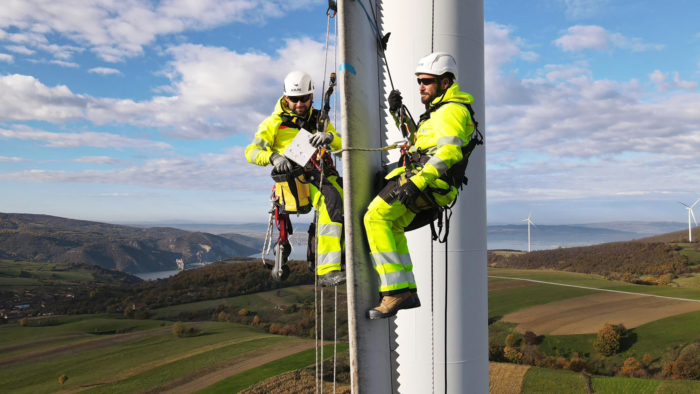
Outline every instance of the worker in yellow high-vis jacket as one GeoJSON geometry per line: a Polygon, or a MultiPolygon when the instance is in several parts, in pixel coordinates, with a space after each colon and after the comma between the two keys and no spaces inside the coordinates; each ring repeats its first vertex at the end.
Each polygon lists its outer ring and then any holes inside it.
{"type": "MultiPolygon", "coordinates": [[[[414,135],[415,140],[409,151],[411,161],[407,166],[397,168],[386,177],[390,182],[370,204],[364,219],[373,265],[379,277],[379,290],[382,298],[378,306],[367,311],[367,318],[378,319],[393,316],[400,310],[420,307],[412,264],[404,231],[421,209],[425,209],[426,205],[445,206],[453,202],[461,185],[451,184],[452,177],[447,175],[450,168],[462,163],[463,149],[469,142],[475,129],[468,106],[474,101],[471,95],[460,91],[457,82],[457,67],[455,59],[447,53],[433,53],[421,59],[415,71],[422,103],[426,105],[426,112],[422,115],[414,135]]],[[[389,97],[390,111],[395,114],[402,105],[400,92],[392,91],[389,97]]]]}
{"type": "MultiPolygon", "coordinates": [[[[284,152],[302,127],[312,133],[309,141],[314,147],[329,146],[333,150],[338,150],[342,147],[341,138],[332,125],[328,124],[327,131],[316,131],[316,127],[319,111],[312,107],[314,86],[310,75],[300,71],[294,71],[287,75],[284,82],[284,95],[278,101],[272,114],[259,125],[258,130],[252,143],[244,150],[248,162],[261,166],[273,165],[276,173],[291,173],[299,166],[284,156],[284,152]]],[[[322,178],[319,170],[308,164],[304,170],[304,176],[310,184],[310,197],[313,207],[318,211],[318,224],[316,245],[317,262],[316,271],[321,286],[335,286],[345,282],[345,272],[341,270],[343,247],[343,190],[336,171],[327,171],[322,178]]]]}

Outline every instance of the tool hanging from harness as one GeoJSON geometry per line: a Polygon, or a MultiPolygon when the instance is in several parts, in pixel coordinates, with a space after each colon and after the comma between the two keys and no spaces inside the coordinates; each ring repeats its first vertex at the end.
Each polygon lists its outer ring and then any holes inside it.
{"type": "MultiPolygon", "coordinates": [[[[265,243],[263,249],[263,263],[266,268],[270,269],[272,278],[277,281],[283,281],[288,278],[290,270],[287,263],[292,248],[288,237],[294,233],[289,214],[305,214],[310,212],[312,207],[311,194],[309,178],[310,171],[318,171],[321,175],[321,180],[326,173],[338,176],[329,151],[322,147],[317,150],[306,167],[296,166],[292,172],[279,174],[274,169],[270,175],[275,183],[272,189],[271,200],[270,218],[265,243]],[[273,220],[279,232],[278,240],[273,249],[275,260],[274,265],[267,264],[264,257],[269,251],[271,243],[273,220]]],[[[280,115],[282,119],[281,127],[303,129],[315,134],[318,129],[326,133],[329,122],[328,116],[330,109],[329,99],[333,93],[336,79],[335,73],[331,73],[330,84],[325,96],[325,104],[320,111],[312,107],[310,114],[307,118],[285,113],[280,115]]],[[[313,253],[307,251],[307,257],[315,256],[315,248],[313,253]]],[[[315,238],[309,242],[309,249],[315,242],[315,238]]]]}
{"type": "MultiPolygon", "coordinates": [[[[462,147],[463,159],[448,169],[439,179],[447,183],[450,187],[446,189],[441,189],[428,187],[417,200],[415,206],[408,207],[418,214],[404,231],[410,231],[430,225],[433,239],[443,243],[445,242],[449,233],[449,222],[452,214],[451,209],[456,202],[457,196],[449,206],[440,206],[436,200],[436,195],[444,195],[451,192],[454,187],[458,194],[468,183],[468,179],[465,174],[471,154],[477,145],[483,145],[483,136],[478,127],[479,123],[474,116],[474,111],[470,104],[447,101],[434,106],[420,117],[420,123],[424,122],[429,119],[431,114],[444,105],[451,104],[462,105],[468,110],[474,125],[474,131],[468,144],[462,147]],[[435,224],[437,219],[437,231],[435,224]]],[[[405,153],[399,162],[410,163],[415,167],[421,168],[430,160],[430,155],[423,154],[419,151],[412,153],[405,153]]],[[[406,181],[415,172],[406,172],[405,177],[406,181]]]]}

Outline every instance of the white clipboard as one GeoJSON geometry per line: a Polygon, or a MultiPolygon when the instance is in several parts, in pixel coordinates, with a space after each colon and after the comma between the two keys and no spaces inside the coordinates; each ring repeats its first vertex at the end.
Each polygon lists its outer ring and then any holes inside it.
{"type": "Polygon", "coordinates": [[[304,129],[300,129],[296,136],[288,146],[283,153],[285,157],[293,161],[297,164],[303,167],[309,162],[316,150],[309,142],[309,138],[312,134],[304,129]]]}

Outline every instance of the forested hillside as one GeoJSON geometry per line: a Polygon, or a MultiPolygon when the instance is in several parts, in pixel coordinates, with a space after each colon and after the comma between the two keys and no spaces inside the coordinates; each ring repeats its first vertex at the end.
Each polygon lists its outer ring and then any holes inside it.
{"type": "Polygon", "coordinates": [[[693,268],[689,267],[687,258],[678,252],[678,248],[664,243],[638,242],[617,242],[590,246],[548,250],[506,256],[499,254],[490,253],[488,259],[490,267],[533,269],[551,269],[583,273],[592,273],[607,276],[613,273],[639,275],[662,275],[671,273],[676,275],[692,272],[693,268]]]}
{"type": "MultiPolygon", "coordinates": [[[[665,234],[644,238],[643,238],[638,241],[647,242],[663,242],[668,243],[673,242],[684,243],[688,242],[688,232],[687,228],[683,230],[665,234]]],[[[692,231],[693,242],[698,242],[700,239],[700,227],[693,227],[692,231]]]]}
{"type": "Polygon", "coordinates": [[[178,259],[185,263],[210,262],[233,256],[247,256],[257,253],[259,249],[240,244],[233,240],[206,233],[194,233],[171,228],[141,228],[39,215],[0,213],[0,258],[27,261],[40,261],[58,263],[79,263],[94,264],[106,268],[135,273],[178,269],[178,259]]]}

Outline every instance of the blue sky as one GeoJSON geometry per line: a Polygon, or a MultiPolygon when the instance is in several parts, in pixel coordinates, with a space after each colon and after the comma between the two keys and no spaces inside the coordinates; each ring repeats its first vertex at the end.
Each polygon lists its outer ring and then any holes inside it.
{"type": "MultiPolygon", "coordinates": [[[[247,164],[242,153],[262,120],[272,111],[286,73],[295,69],[307,69],[321,86],[326,22],[324,1],[231,0],[86,1],[28,1],[0,3],[0,212],[27,212],[103,221],[139,221],[190,220],[204,222],[266,221],[270,185],[269,170],[247,164]]],[[[687,213],[675,200],[691,203],[700,197],[700,173],[697,158],[700,147],[700,29],[696,20],[700,7],[696,1],[533,0],[529,1],[485,0],[485,11],[489,222],[510,224],[526,217],[531,208],[535,222],[556,224],[628,220],[684,221],[687,213]]]]}

